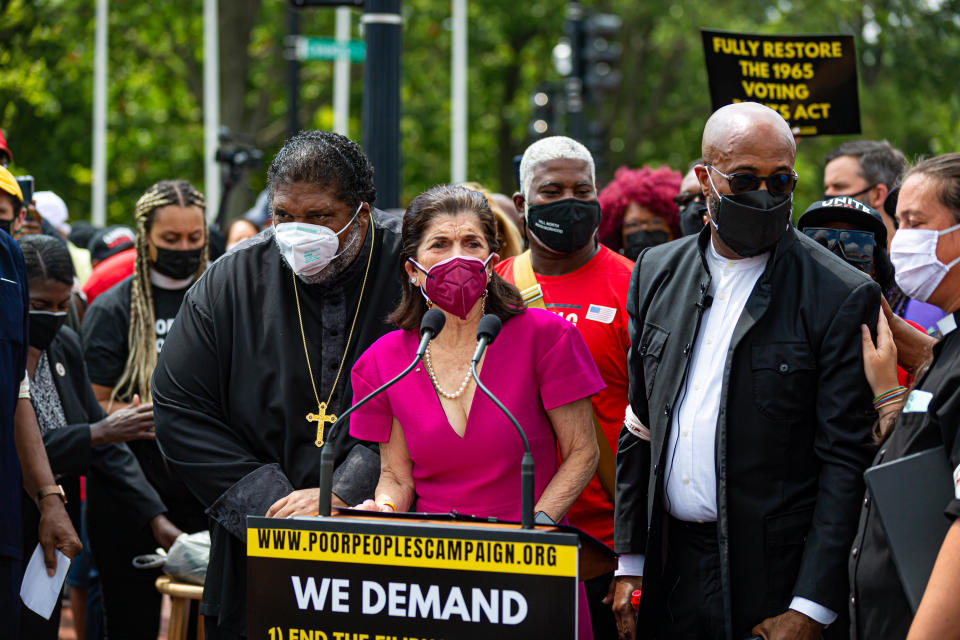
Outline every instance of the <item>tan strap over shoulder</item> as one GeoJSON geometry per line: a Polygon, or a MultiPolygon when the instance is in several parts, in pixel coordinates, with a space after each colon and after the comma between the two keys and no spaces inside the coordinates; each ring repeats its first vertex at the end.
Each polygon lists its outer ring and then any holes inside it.
{"type": "Polygon", "coordinates": [[[523,300],[526,307],[545,309],[545,304],[541,287],[537,281],[532,267],[531,254],[529,249],[515,258],[513,264],[513,273],[514,283],[520,291],[523,300]]]}

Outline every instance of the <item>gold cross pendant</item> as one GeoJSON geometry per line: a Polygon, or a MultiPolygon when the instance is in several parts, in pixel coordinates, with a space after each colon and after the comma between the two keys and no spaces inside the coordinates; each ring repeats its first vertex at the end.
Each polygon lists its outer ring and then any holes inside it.
{"type": "Polygon", "coordinates": [[[326,414],[327,404],[322,401],[318,406],[318,413],[308,413],[305,419],[309,422],[318,422],[316,441],[316,446],[321,447],[324,443],[324,430],[326,422],[332,424],[336,422],[337,418],[334,414],[326,414]]]}

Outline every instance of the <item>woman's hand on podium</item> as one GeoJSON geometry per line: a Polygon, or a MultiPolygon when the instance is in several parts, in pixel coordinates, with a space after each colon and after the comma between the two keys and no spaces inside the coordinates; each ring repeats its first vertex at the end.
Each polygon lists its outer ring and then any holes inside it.
{"type": "Polygon", "coordinates": [[[357,510],[374,511],[380,512],[395,513],[397,510],[391,500],[380,498],[377,501],[368,499],[352,508],[357,510]]]}

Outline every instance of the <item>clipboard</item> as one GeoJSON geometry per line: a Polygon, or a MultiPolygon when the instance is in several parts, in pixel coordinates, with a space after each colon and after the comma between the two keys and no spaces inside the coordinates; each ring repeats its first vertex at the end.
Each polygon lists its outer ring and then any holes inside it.
{"type": "Polygon", "coordinates": [[[865,472],[865,480],[890,546],[894,563],[909,603],[915,614],[919,605],[950,523],[943,513],[946,506],[954,497],[952,477],[946,454],[941,446],[872,467],[865,472]]]}

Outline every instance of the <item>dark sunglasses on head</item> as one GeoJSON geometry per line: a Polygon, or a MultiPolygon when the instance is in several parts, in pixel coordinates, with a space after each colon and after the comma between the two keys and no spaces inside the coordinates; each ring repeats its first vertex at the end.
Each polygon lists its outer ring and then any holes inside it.
{"type": "Polygon", "coordinates": [[[875,246],[876,246],[874,233],[866,231],[825,228],[806,228],[801,232],[831,251],[839,255],[850,264],[868,272],[873,261],[875,246]]]}
{"type": "Polygon", "coordinates": [[[792,193],[799,177],[794,171],[777,173],[766,176],[761,176],[748,172],[737,172],[730,174],[725,174],[711,164],[704,165],[722,176],[727,180],[732,193],[736,194],[759,190],[761,184],[765,183],[769,192],[775,195],[784,195],[792,193]]]}

